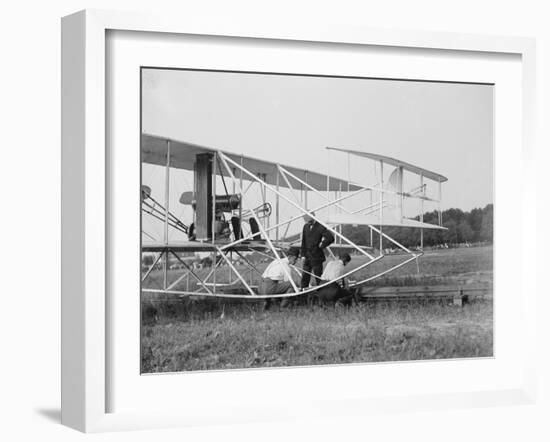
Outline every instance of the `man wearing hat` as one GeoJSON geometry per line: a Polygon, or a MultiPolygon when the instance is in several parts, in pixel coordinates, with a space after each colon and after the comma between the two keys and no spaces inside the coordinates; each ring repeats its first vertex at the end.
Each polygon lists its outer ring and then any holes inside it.
{"type": "Polygon", "coordinates": [[[323,271],[323,263],[325,259],[324,249],[334,242],[334,237],[330,231],[324,226],[316,221],[309,215],[304,215],[305,224],[302,232],[301,255],[304,260],[302,268],[303,270],[301,284],[301,289],[307,289],[309,286],[311,274],[315,275],[316,284],[318,284],[323,271]]]}

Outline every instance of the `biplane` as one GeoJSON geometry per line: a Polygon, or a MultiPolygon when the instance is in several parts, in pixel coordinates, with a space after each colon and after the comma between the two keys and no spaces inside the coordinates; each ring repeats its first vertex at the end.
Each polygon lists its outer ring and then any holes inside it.
{"type": "MultiPolygon", "coordinates": [[[[160,236],[142,230],[142,254],[153,256],[152,263],[142,271],[142,291],[167,295],[257,299],[301,296],[346,277],[350,287],[362,285],[402,267],[422,255],[424,229],[443,229],[441,215],[442,185],[447,180],[444,176],[396,159],[363,151],[334,147],[325,147],[330,167],[332,155],[348,156],[348,178],[258,159],[223,150],[144,133],[141,137],[141,157],[143,166],[161,168],[164,174],[163,195],[156,195],[151,183],[141,182],[142,228],[146,216],[163,228],[160,236]],[[288,275],[293,289],[291,293],[258,295],[258,282],[266,262],[284,259],[286,249],[300,244],[299,233],[306,215],[326,227],[337,240],[327,248],[330,260],[343,250],[359,257],[360,263],[337,279],[304,288],[299,288],[292,275],[288,275]],[[183,171],[192,177],[192,188],[182,189],[177,203],[187,210],[185,218],[176,215],[173,207],[174,195],[169,174],[183,171]],[[387,226],[420,229],[420,246],[412,251],[387,234],[387,226]],[[367,226],[369,237],[357,244],[343,234],[345,225],[367,226]],[[384,240],[400,250],[401,262],[384,265],[384,240]],[[437,225],[423,221],[425,205],[434,204],[439,217],[437,225]],[[366,164],[360,167],[361,179],[351,179],[349,170],[352,159],[355,167],[363,160],[366,164]],[[198,256],[206,256],[209,264],[205,269],[195,265],[198,256]],[[179,263],[176,270],[169,262],[179,263]],[[416,216],[411,216],[411,210],[416,210],[416,216]]],[[[291,272],[299,276],[303,270],[298,266],[291,266],[291,272]]]]}

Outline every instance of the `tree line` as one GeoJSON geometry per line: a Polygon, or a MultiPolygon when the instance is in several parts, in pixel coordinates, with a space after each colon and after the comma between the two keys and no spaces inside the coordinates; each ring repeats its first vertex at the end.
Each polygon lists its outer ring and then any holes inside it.
{"type": "MultiPolygon", "coordinates": [[[[435,246],[442,244],[454,244],[484,242],[493,243],[493,204],[489,204],[482,208],[475,208],[468,212],[453,208],[442,211],[442,224],[448,230],[423,229],[423,235],[424,247],[435,246]]],[[[420,229],[393,227],[385,227],[382,231],[408,248],[420,246],[420,229]]],[[[359,245],[370,245],[370,234],[368,226],[360,226],[344,225],[342,232],[349,239],[359,245]]],[[[438,224],[438,211],[424,213],[423,221],[432,224],[438,224]]],[[[378,235],[374,232],[373,245],[376,249],[379,243],[378,235]]],[[[388,240],[384,239],[383,248],[396,246],[388,240]]],[[[420,220],[420,216],[416,216],[415,220],[420,220]]]]}

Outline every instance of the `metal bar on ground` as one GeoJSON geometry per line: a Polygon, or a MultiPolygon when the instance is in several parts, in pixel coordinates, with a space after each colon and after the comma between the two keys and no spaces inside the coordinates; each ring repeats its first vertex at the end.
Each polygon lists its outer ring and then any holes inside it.
{"type": "MultiPolygon", "coordinates": [[[[144,289],[141,291],[148,293],[161,293],[169,295],[192,296],[196,296],[222,298],[243,299],[249,299],[258,300],[268,298],[278,298],[293,297],[301,295],[304,295],[321,287],[321,286],[317,286],[305,291],[298,293],[262,295],[257,295],[253,297],[249,295],[238,295],[226,293],[212,294],[185,291],[173,290],[166,291],[159,289],[144,289]]],[[[484,298],[491,297],[491,290],[487,289],[479,289],[461,289],[462,292],[482,292],[477,296],[484,298]]],[[[371,281],[373,278],[382,276],[381,273],[373,277],[371,277],[363,281],[350,284],[350,287],[354,287],[359,284],[363,284],[367,281],[371,281]]],[[[457,289],[451,289],[447,291],[441,291],[441,293],[456,293],[457,289]]],[[[404,262],[394,267],[400,267],[408,263],[404,262]]],[[[362,298],[369,298],[368,294],[362,296],[362,298]]],[[[329,281],[322,286],[324,286],[333,282],[329,281]]],[[[409,294],[405,293],[403,294],[406,296],[409,294]]],[[[381,259],[377,257],[376,260],[381,259]]]]}

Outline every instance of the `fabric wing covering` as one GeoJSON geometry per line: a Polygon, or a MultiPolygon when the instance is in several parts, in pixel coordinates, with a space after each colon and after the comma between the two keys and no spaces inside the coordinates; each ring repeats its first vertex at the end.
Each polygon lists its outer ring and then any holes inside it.
{"type": "MultiPolygon", "coordinates": [[[[238,164],[242,164],[244,168],[257,176],[262,176],[269,185],[276,186],[277,163],[254,158],[203,146],[149,134],[141,134],[141,161],[145,163],[166,166],[167,160],[167,146],[170,141],[170,167],[193,171],[196,154],[222,152],[238,164]]],[[[281,164],[289,172],[319,191],[327,191],[327,175],[281,164]]],[[[335,191],[341,189],[348,189],[348,181],[330,176],[329,183],[330,191],[335,191]]],[[[289,183],[298,190],[302,185],[295,179],[288,177],[289,183]]],[[[349,183],[349,191],[360,190],[359,186],[349,183]]],[[[284,179],[279,178],[279,187],[288,187],[284,179]]],[[[240,176],[240,170],[235,167],[233,172],[238,179],[240,176]]],[[[243,179],[249,181],[250,177],[243,173],[243,179]]],[[[222,168],[224,176],[229,176],[226,170],[222,168]]],[[[220,174],[220,167],[217,165],[217,173],[220,174]]]]}

